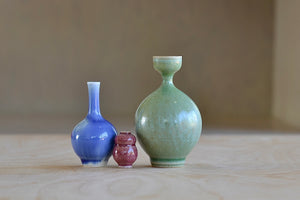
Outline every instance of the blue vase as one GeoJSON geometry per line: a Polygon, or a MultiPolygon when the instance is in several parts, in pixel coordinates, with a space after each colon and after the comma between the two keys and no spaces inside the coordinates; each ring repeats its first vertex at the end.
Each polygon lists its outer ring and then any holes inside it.
{"type": "Polygon", "coordinates": [[[113,125],[109,122],[103,118],[100,112],[99,101],[99,96],[100,82],[88,82],[89,102],[89,110],[87,115],[85,119],[78,123],[73,130],[71,136],[71,140],[73,148],[75,152],[79,157],[81,161],[84,166],[93,166],[97,167],[106,165],[109,158],[112,154],[112,152],[114,145],[114,139],[117,133],[113,125]]]}

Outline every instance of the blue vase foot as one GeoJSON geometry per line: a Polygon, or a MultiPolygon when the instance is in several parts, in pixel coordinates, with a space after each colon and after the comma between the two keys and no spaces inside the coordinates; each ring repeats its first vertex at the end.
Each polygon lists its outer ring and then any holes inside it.
{"type": "Polygon", "coordinates": [[[183,167],[185,163],[185,159],[163,159],[151,158],[151,163],[152,167],[165,168],[182,167],[183,167]]]}
{"type": "Polygon", "coordinates": [[[81,160],[83,166],[86,167],[99,167],[106,166],[107,164],[107,160],[101,160],[103,161],[99,160],[101,161],[93,160],[81,160]]]}

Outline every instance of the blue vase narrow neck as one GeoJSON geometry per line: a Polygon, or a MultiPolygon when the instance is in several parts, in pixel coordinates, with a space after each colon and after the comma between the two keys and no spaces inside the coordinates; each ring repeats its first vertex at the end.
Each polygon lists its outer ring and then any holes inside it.
{"type": "Polygon", "coordinates": [[[89,103],[88,118],[91,119],[97,120],[98,119],[102,119],[101,113],[100,110],[99,96],[100,86],[100,82],[89,82],[87,83],[88,87],[89,99],[89,103]]]}

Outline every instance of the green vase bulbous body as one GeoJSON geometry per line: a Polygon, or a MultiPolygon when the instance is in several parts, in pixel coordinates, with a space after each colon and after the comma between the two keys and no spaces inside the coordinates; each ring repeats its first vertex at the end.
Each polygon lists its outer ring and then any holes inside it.
{"type": "Polygon", "coordinates": [[[200,113],[194,102],[185,94],[174,86],[173,81],[173,75],[181,68],[182,60],[182,56],[155,56],[153,59],[154,68],[161,73],[163,80],[161,86],[142,101],[136,112],[135,119],[137,137],[142,147],[150,157],[152,166],[157,167],[175,167],[184,165],[186,157],[198,141],[201,133],[202,125],[202,121],[200,113]]]}

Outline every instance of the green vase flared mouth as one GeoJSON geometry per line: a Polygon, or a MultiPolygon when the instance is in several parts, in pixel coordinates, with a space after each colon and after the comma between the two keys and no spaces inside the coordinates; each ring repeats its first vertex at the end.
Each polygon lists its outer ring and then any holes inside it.
{"type": "Polygon", "coordinates": [[[154,69],[161,73],[163,77],[169,77],[168,79],[172,78],[175,72],[176,72],[181,68],[182,62],[182,56],[153,56],[153,65],[154,69]]]}

